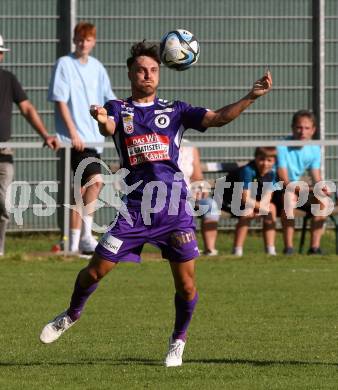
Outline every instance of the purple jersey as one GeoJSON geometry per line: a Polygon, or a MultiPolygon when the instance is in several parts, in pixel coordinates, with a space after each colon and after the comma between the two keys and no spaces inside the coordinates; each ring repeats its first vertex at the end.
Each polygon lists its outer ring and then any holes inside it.
{"type": "MultiPolygon", "coordinates": [[[[130,97],[126,100],[112,100],[104,104],[109,116],[113,118],[116,124],[116,130],[113,137],[120,159],[120,166],[131,171],[125,179],[127,185],[130,186],[142,180],[141,184],[128,195],[128,205],[139,205],[142,199],[143,191],[146,184],[152,181],[160,181],[166,183],[169,198],[175,173],[180,172],[178,165],[179,148],[184,131],[189,128],[195,129],[202,132],[207,130],[200,125],[207,110],[199,107],[193,107],[185,102],[177,101],[169,102],[156,97],[153,103],[135,103],[130,97]]],[[[182,192],[182,197],[186,196],[187,190],[184,184],[182,192]]]]}

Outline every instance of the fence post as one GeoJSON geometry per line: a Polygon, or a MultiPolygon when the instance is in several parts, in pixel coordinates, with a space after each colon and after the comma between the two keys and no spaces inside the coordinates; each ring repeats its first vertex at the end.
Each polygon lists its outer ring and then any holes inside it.
{"type": "Polygon", "coordinates": [[[59,41],[57,52],[57,57],[65,55],[74,50],[74,44],[72,40],[73,36],[73,31],[76,24],[76,11],[77,0],[58,0],[58,8],[59,20],[57,26],[57,34],[59,41]]]}
{"type": "MultiPolygon", "coordinates": [[[[313,16],[313,96],[313,111],[317,119],[317,124],[319,135],[317,132],[319,140],[325,140],[325,0],[313,0],[312,6],[313,16]]],[[[325,179],[325,147],[321,145],[321,170],[322,178],[325,179]]]]}

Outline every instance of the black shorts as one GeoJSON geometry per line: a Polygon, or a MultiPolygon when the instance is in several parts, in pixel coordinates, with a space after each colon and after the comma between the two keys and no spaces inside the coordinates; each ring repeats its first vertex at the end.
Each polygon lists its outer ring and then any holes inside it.
{"type": "MultiPolygon", "coordinates": [[[[280,216],[283,209],[283,199],[285,191],[284,189],[280,190],[274,191],[271,202],[276,206],[277,211],[277,215],[280,216]]],[[[308,215],[312,215],[311,210],[311,205],[314,204],[313,200],[313,196],[309,195],[307,202],[303,205],[296,208],[305,211],[308,215]]]]}
{"type": "MultiPolygon", "coordinates": [[[[62,207],[58,207],[57,217],[59,229],[63,232],[64,224],[64,217],[63,206],[65,202],[65,190],[66,186],[65,181],[65,149],[63,148],[58,150],[57,154],[58,160],[57,168],[58,186],[57,203],[62,207]]],[[[87,157],[94,157],[98,159],[102,159],[95,149],[86,149],[82,152],[75,151],[74,149],[71,149],[71,181],[69,184],[69,196],[72,205],[74,201],[73,177],[77,167],[81,161],[87,157]]],[[[97,162],[93,163],[90,163],[85,169],[81,179],[81,186],[84,186],[88,180],[90,176],[101,173],[101,164],[97,162]]]]}
{"type": "MultiPolygon", "coordinates": [[[[90,157],[98,159],[102,159],[95,149],[84,149],[84,151],[77,151],[73,149],[71,151],[71,165],[73,173],[75,174],[77,168],[82,161],[87,158],[90,157]]],[[[91,162],[86,166],[81,179],[81,186],[84,186],[90,177],[97,174],[101,174],[101,164],[98,162],[91,162]]]]}

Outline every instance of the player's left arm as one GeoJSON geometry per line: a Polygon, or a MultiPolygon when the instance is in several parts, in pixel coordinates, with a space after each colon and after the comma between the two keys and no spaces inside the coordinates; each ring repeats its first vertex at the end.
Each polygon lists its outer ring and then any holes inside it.
{"type": "Polygon", "coordinates": [[[272,86],[272,78],[271,74],[268,70],[264,75],[264,76],[255,82],[252,88],[248,94],[237,102],[231,104],[219,109],[215,111],[207,111],[203,118],[202,122],[202,126],[206,128],[211,127],[220,127],[230,122],[235,119],[258,98],[266,94],[271,90],[272,86]]]}

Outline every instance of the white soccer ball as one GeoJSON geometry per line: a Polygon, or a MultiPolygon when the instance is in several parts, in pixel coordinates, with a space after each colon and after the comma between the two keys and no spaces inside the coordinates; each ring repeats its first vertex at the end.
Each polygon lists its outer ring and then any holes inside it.
{"type": "Polygon", "coordinates": [[[197,62],[200,52],[200,48],[199,43],[192,33],[186,30],[181,29],[177,29],[169,32],[165,34],[162,38],[160,42],[160,52],[161,60],[163,64],[172,69],[182,71],[187,69],[197,62]]]}

